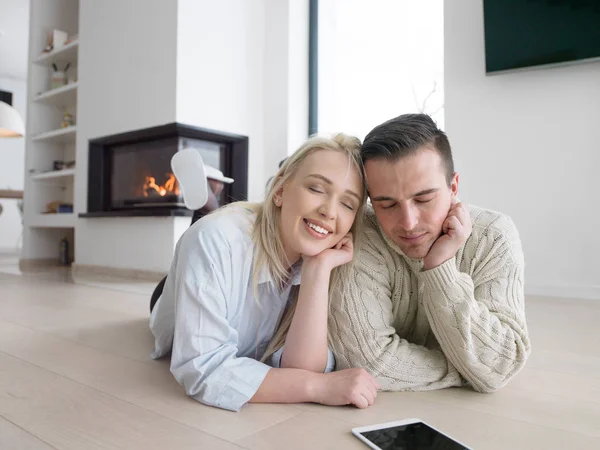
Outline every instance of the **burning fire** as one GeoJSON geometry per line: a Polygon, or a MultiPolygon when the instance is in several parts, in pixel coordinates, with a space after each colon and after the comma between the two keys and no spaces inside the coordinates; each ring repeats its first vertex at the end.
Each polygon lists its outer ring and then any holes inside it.
{"type": "Polygon", "coordinates": [[[174,175],[175,174],[170,173],[166,173],[167,180],[163,186],[156,184],[156,179],[151,176],[146,176],[146,180],[143,187],[143,191],[144,197],[148,197],[150,192],[154,191],[161,196],[164,196],[168,194],[172,194],[179,195],[180,191],[174,175]]]}

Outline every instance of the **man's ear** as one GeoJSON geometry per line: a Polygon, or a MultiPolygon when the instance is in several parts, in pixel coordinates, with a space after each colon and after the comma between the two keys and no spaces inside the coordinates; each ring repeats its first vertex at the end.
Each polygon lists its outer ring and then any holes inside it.
{"type": "Polygon", "coordinates": [[[450,185],[451,195],[452,193],[453,198],[458,198],[459,186],[459,175],[456,171],[453,175],[450,185]]]}

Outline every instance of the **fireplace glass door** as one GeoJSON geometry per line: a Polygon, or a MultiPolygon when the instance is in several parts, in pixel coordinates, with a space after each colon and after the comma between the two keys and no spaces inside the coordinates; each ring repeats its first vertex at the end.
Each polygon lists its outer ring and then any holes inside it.
{"type": "Polygon", "coordinates": [[[149,207],[172,207],[183,206],[183,201],[178,184],[171,170],[170,160],[177,150],[177,140],[172,138],[113,146],[110,150],[110,158],[111,178],[110,182],[111,196],[111,209],[135,209],[149,207]]]}

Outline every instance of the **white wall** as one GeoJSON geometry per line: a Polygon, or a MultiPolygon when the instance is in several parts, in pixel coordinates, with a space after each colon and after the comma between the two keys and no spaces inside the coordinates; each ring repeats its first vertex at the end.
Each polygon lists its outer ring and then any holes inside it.
{"type": "Polygon", "coordinates": [[[76,243],[76,264],[106,267],[114,269],[129,269],[160,273],[167,273],[171,264],[175,245],[183,231],[189,226],[190,217],[155,217],[151,218],[139,217],[120,217],[118,218],[98,218],[86,220],[85,225],[78,227],[77,232],[80,236],[76,243]],[[89,239],[88,243],[82,242],[84,238],[89,239]]]}
{"type": "Polygon", "coordinates": [[[249,181],[250,187],[254,182],[257,192],[254,200],[261,200],[266,190],[266,182],[276,172],[278,162],[287,156],[288,122],[288,80],[290,73],[288,61],[288,48],[290,41],[288,30],[288,17],[290,6],[288,1],[266,0],[265,4],[266,8],[264,32],[264,64],[263,127],[261,131],[264,135],[263,143],[259,149],[251,148],[252,159],[258,159],[262,164],[262,174],[260,179],[249,181]]]}
{"type": "Polygon", "coordinates": [[[263,198],[266,180],[276,172],[278,162],[306,138],[308,108],[307,45],[303,40],[308,40],[308,2],[304,0],[230,0],[222,3],[209,0],[179,0],[178,14],[177,75],[177,121],[197,126],[235,133],[249,136],[249,175],[248,198],[256,202],[263,198]]]}
{"type": "Polygon", "coordinates": [[[26,79],[28,72],[28,52],[30,0],[0,0],[0,78],[14,78],[21,80],[26,79]]]}
{"type": "MultiPolygon", "coordinates": [[[[7,189],[24,190],[24,176],[25,138],[17,138],[13,139],[0,139],[0,189],[7,189]]],[[[15,251],[21,244],[19,240],[22,229],[22,223],[16,200],[0,199],[0,203],[3,207],[3,211],[0,215],[0,251],[15,251]]],[[[0,90],[13,93],[13,105],[20,114],[24,122],[26,121],[27,85],[26,80],[7,78],[0,78],[0,90]]]]}
{"type": "Polygon", "coordinates": [[[177,26],[177,122],[249,136],[249,198],[255,198],[260,194],[257,188],[258,180],[264,178],[262,153],[263,141],[263,111],[264,1],[231,0],[223,2],[208,0],[179,0],[177,26]]]}
{"type": "MultiPolygon", "coordinates": [[[[289,0],[288,5],[288,24],[287,29],[288,37],[287,55],[288,67],[287,90],[288,101],[287,108],[287,147],[288,153],[295,151],[308,137],[308,94],[309,84],[308,63],[309,41],[309,0],[289,0]]],[[[277,167],[270,167],[269,177],[277,167]]],[[[267,20],[271,17],[267,13],[267,20]]]]}
{"type": "MultiPolygon", "coordinates": [[[[175,121],[176,83],[177,2],[158,0],[80,0],[80,26],[77,163],[75,210],[79,213],[87,211],[87,184],[88,140],[94,138],[142,128],[155,126],[175,121]]],[[[174,229],[177,221],[190,219],[189,218],[111,218],[79,219],[76,227],[75,264],[167,272],[170,265],[174,246],[174,229]]]]}
{"type": "Polygon", "coordinates": [[[277,171],[279,162],[297,149],[308,138],[308,74],[309,6],[308,0],[266,0],[264,47],[264,143],[262,151],[262,159],[264,163],[265,177],[256,185],[261,195],[255,199],[260,201],[265,191],[265,182],[277,171]]]}
{"type": "Polygon", "coordinates": [[[574,297],[600,298],[600,266],[597,261],[600,254],[600,210],[598,198],[597,171],[600,164],[600,140],[597,135],[600,119],[600,63],[594,63],[509,73],[492,76],[485,76],[482,0],[453,0],[445,9],[445,55],[446,127],[455,155],[457,169],[461,175],[461,197],[468,202],[507,213],[514,219],[521,234],[526,258],[526,293],[574,297]]]}

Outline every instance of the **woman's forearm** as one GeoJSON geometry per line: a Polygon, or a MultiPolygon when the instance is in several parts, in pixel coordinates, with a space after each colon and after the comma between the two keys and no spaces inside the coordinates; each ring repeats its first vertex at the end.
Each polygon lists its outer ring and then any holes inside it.
{"type": "Polygon", "coordinates": [[[307,265],[303,268],[300,288],[295,311],[286,339],[281,362],[281,368],[290,368],[303,369],[315,372],[323,372],[327,366],[328,354],[327,336],[328,304],[328,296],[329,282],[331,270],[320,265],[307,265]]]}
{"type": "Polygon", "coordinates": [[[297,403],[312,402],[316,401],[319,379],[323,375],[300,369],[285,369],[270,369],[256,393],[250,400],[251,403],[297,403]]]}

